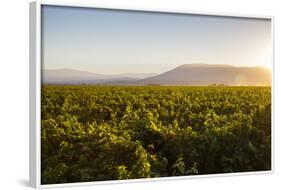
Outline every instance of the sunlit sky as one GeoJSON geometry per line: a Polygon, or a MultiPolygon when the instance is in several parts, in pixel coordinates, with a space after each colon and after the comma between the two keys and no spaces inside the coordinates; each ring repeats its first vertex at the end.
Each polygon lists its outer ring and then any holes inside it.
{"type": "Polygon", "coordinates": [[[180,14],[173,14],[146,12],[140,12],[120,10],[114,10],[52,6],[44,5],[42,9],[42,62],[43,69],[60,69],[65,68],[86,71],[103,74],[130,73],[161,73],[183,64],[196,63],[221,64],[227,64],[237,66],[263,66],[272,69],[271,30],[271,19],[242,18],[211,16],[180,14]]]}

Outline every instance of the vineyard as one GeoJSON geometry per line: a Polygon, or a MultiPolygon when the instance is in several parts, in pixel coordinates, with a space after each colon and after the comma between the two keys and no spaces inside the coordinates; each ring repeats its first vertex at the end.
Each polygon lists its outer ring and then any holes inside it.
{"type": "Polygon", "coordinates": [[[82,86],[43,86],[41,97],[41,179],[43,184],[98,181],[176,176],[225,173],[234,172],[261,171],[271,170],[271,87],[173,87],[151,86],[136,87],[116,86],[82,86]]]}

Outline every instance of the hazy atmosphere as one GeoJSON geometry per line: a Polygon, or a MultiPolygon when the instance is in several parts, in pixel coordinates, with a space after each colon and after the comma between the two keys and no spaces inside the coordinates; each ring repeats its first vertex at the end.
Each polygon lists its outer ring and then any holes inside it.
{"type": "Polygon", "coordinates": [[[96,73],[103,74],[136,73],[154,73],[159,74],[175,68],[180,65],[192,63],[223,64],[238,66],[264,66],[268,68],[272,68],[271,54],[271,21],[268,19],[263,19],[224,17],[195,15],[171,14],[144,12],[80,8],[63,7],[55,6],[43,6],[42,19],[42,53],[43,69],[71,69],[96,73]]]}
{"type": "Polygon", "coordinates": [[[257,19],[179,14],[66,7],[43,6],[42,35],[41,110],[40,114],[41,120],[41,184],[68,183],[184,176],[264,171],[272,171],[271,156],[271,106],[272,62],[271,19],[257,19]]]}

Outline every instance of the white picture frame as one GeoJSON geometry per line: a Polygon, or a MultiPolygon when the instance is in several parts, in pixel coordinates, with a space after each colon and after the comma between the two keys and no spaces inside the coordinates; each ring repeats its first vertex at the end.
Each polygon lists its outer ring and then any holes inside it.
{"type": "MultiPolygon", "coordinates": [[[[65,1],[47,1],[43,0],[30,3],[30,29],[29,33],[30,45],[30,66],[29,70],[30,82],[29,98],[30,106],[30,115],[29,122],[30,120],[29,133],[29,173],[30,185],[35,188],[60,187],[108,184],[139,182],[153,181],[174,180],[182,180],[196,178],[230,176],[243,175],[266,174],[274,173],[274,119],[274,97],[272,96],[272,115],[271,119],[272,123],[271,138],[271,147],[272,151],[271,160],[272,169],[268,171],[248,172],[238,173],[212,174],[208,175],[190,176],[168,177],[155,178],[143,179],[139,179],[104,181],[73,183],[62,184],[46,185],[41,185],[41,143],[40,139],[41,133],[41,70],[41,53],[42,49],[41,44],[41,8],[43,5],[64,6],[87,8],[115,9],[120,10],[142,11],[168,13],[177,13],[201,15],[235,17],[270,19],[272,24],[271,28],[272,34],[272,59],[274,56],[274,16],[256,15],[246,15],[221,13],[199,12],[178,10],[154,9],[134,7],[114,6],[102,6],[94,4],[86,4],[81,0],[74,3],[65,1]]],[[[274,72],[272,72],[272,93],[274,95],[274,72]]],[[[273,65],[272,71],[274,71],[274,60],[272,60],[273,65]]]]}

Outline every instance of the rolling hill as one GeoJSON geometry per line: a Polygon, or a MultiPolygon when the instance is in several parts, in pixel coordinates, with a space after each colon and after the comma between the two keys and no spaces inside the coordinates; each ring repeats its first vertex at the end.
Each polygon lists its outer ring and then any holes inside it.
{"type": "Polygon", "coordinates": [[[184,64],[158,75],[153,73],[129,73],[110,75],[106,75],[87,72],[68,69],[52,70],[47,70],[42,72],[42,80],[44,84],[93,84],[116,85],[176,85],[203,86],[216,85],[239,86],[264,86],[271,85],[271,72],[267,69],[263,67],[239,67],[228,65],[210,64],[197,63],[193,64],[184,64]]]}
{"type": "Polygon", "coordinates": [[[220,84],[234,86],[245,85],[249,86],[264,85],[271,85],[271,75],[270,71],[265,68],[261,67],[238,67],[227,65],[222,65],[200,64],[184,64],[173,69],[156,76],[147,78],[137,82],[144,84],[169,85],[196,85],[203,86],[215,84],[220,84]]]}
{"type": "Polygon", "coordinates": [[[114,82],[134,81],[153,76],[157,75],[154,73],[125,73],[109,75],[93,73],[89,72],[70,69],[56,69],[54,70],[43,70],[42,73],[42,80],[43,84],[95,84],[111,82],[116,81],[114,82]]]}

